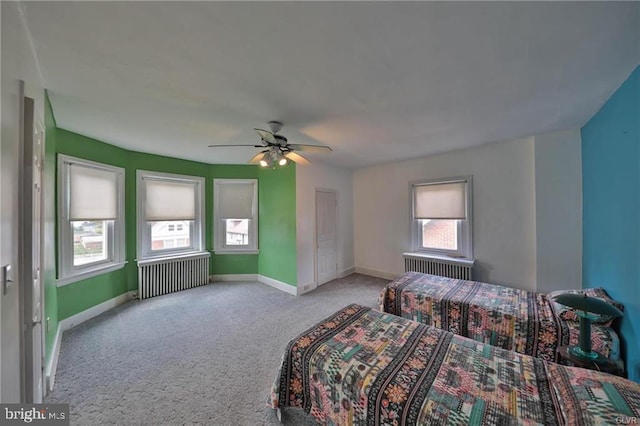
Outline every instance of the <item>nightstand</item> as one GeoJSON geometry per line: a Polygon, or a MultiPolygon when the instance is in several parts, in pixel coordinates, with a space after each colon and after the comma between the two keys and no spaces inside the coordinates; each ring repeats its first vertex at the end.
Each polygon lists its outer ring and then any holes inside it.
{"type": "Polygon", "coordinates": [[[581,358],[575,356],[568,351],[569,346],[562,346],[558,348],[559,362],[563,364],[567,363],[574,366],[599,371],[624,377],[624,366],[622,360],[614,361],[605,358],[600,361],[596,362],[592,360],[588,360],[581,358]]]}

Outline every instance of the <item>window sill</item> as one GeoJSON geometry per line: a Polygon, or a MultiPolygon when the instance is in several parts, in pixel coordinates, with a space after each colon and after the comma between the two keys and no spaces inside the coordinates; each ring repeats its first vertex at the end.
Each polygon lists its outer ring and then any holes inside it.
{"type": "Polygon", "coordinates": [[[472,259],[463,257],[458,257],[450,256],[442,254],[433,254],[422,252],[407,252],[403,253],[404,258],[405,257],[421,259],[429,259],[443,261],[451,264],[470,267],[474,265],[476,259],[472,259]]]}
{"type": "Polygon", "coordinates": [[[114,263],[104,266],[99,267],[79,273],[65,277],[57,279],[56,282],[56,286],[59,287],[65,286],[71,284],[90,278],[110,272],[112,272],[123,268],[129,262],[125,261],[124,262],[114,263]]]}
{"type": "Polygon", "coordinates": [[[216,255],[242,255],[259,254],[259,249],[216,249],[211,251],[213,252],[212,253],[216,255]]]}
{"type": "Polygon", "coordinates": [[[137,265],[146,265],[156,263],[160,263],[171,260],[177,260],[185,258],[209,257],[211,255],[205,251],[193,251],[195,252],[181,253],[167,254],[160,256],[147,257],[136,259],[137,265]]]}

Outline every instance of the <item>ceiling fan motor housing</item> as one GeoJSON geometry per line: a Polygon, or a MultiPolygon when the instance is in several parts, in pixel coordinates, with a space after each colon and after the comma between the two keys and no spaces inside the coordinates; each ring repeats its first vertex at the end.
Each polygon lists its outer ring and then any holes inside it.
{"type": "Polygon", "coordinates": [[[283,123],[279,121],[269,121],[268,124],[272,132],[272,133],[276,134],[275,133],[279,132],[283,125],[283,123]]]}
{"type": "Polygon", "coordinates": [[[276,134],[273,135],[279,145],[286,145],[288,141],[286,137],[276,134]]]}

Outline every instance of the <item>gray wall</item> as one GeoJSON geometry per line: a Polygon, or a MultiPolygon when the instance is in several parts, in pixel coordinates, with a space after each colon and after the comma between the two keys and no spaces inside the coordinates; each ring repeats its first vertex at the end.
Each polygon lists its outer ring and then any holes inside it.
{"type": "Polygon", "coordinates": [[[18,271],[20,270],[18,250],[19,243],[18,230],[20,213],[18,208],[19,196],[19,154],[20,150],[19,95],[19,80],[25,80],[25,94],[36,101],[36,112],[44,119],[44,92],[34,53],[29,42],[20,11],[21,4],[17,2],[1,2],[2,60],[1,102],[2,110],[0,157],[1,164],[0,181],[0,265],[12,264],[15,282],[4,296],[0,290],[0,402],[20,402],[20,352],[19,287],[22,283],[18,271]]]}
{"type": "Polygon", "coordinates": [[[576,129],[557,133],[535,136],[535,175],[536,197],[536,247],[537,269],[537,292],[547,292],[560,289],[582,289],[582,196],[581,139],[579,130],[576,129]]]}
{"type": "Polygon", "coordinates": [[[354,222],[356,270],[389,279],[403,272],[402,252],[410,249],[409,212],[409,182],[414,180],[473,175],[473,222],[475,268],[474,278],[481,281],[506,285],[532,291],[546,292],[557,289],[581,288],[581,235],[582,217],[580,139],[579,130],[570,130],[509,141],[493,143],[473,148],[354,170],[354,222]]]}
{"type": "Polygon", "coordinates": [[[409,181],[473,175],[473,222],[474,256],[477,262],[474,268],[474,277],[479,280],[530,290],[536,290],[534,150],[533,137],[521,139],[496,143],[421,158],[358,169],[354,173],[354,221],[356,270],[378,276],[399,275],[403,270],[402,252],[410,250],[410,223],[409,181]]]}

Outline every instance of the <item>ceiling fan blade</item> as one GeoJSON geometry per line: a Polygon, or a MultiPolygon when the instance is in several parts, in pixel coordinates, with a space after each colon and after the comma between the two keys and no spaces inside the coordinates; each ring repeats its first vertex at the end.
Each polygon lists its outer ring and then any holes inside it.
{"type": "Polygon", "coordinates": [[[249,164],[258,164],[264,157],[268,151],[262,151],[257,154],[248,161],[249,164]]]}
{"type": "Polygon", "coordinates": [[[254,130],[258,133],[261,138],[268,143],[272,144],[276,144],[277,142],[274,136],[271,132],[261,129],[259,129],[255,128],[254,130]]]}
{"type": "Polygon", "coordinates": [[[328,146],[311,145],[301,144],[289,144],[288,147],[295,150],[306,152],[321,153],[325,153],[332,152],[332,148],[328,146]]]}
{"type": "Polygon", "coordinates": [[[215,144],[211,145],[208,145],[208,147],[262,147],[264,146],[258,145],[259,146],[252,144],[215,144]]]}
{"type": "Polygon", "coordinates": [[[298,164],[302,165],[306,165],[310,164],[310,161],[301,155],[293,151],[289,151],[284,154],[286,158],[287,158],[293,161],[298,164]]]}

